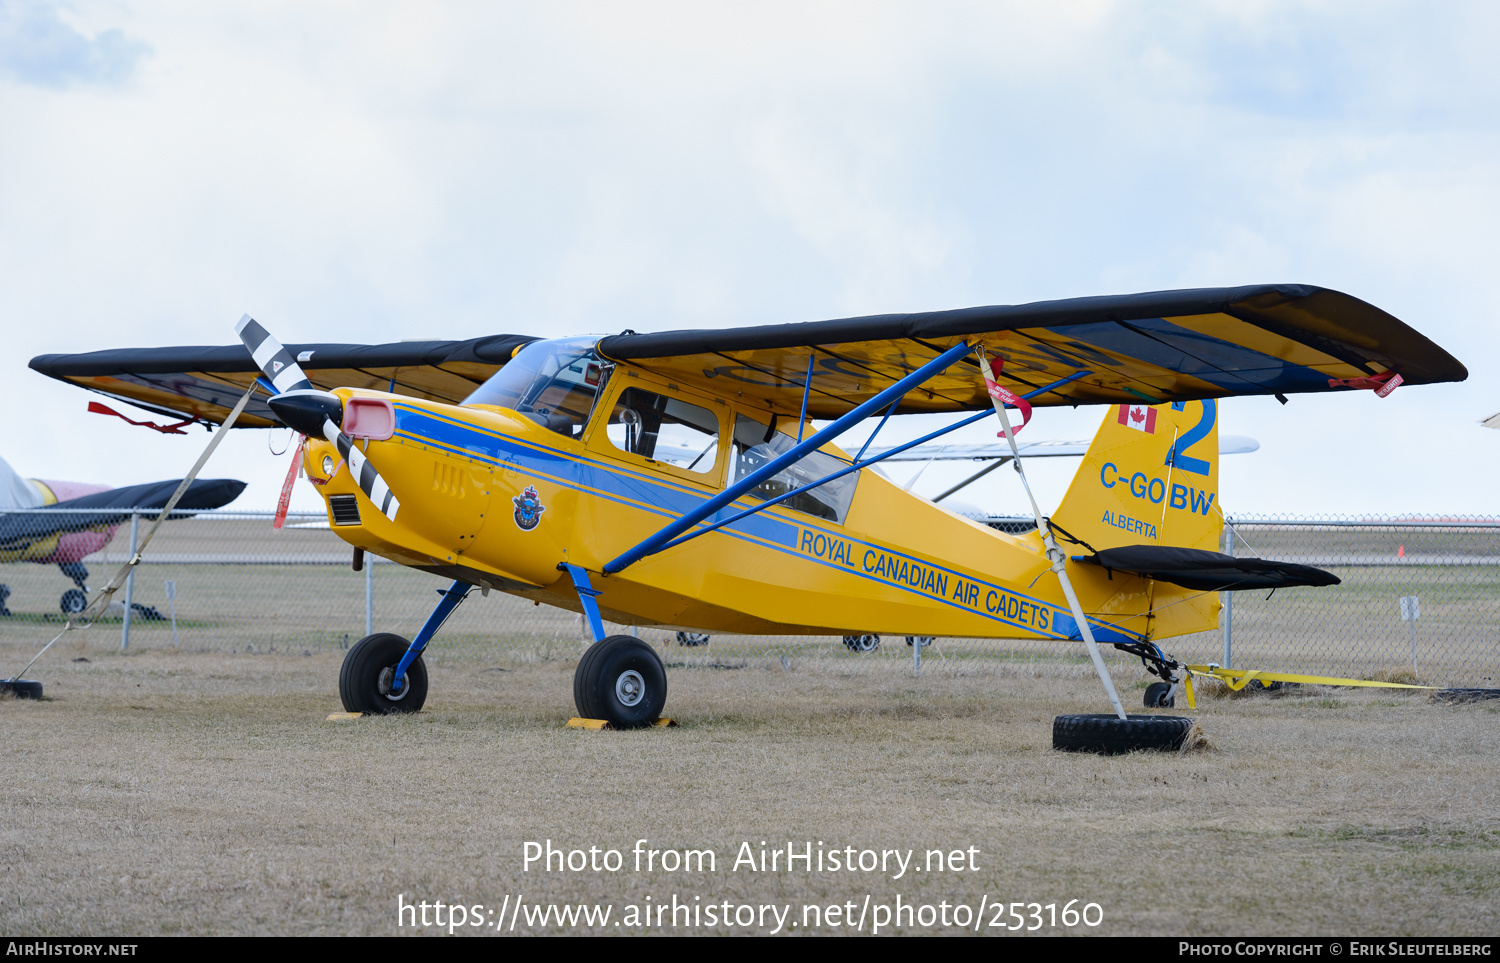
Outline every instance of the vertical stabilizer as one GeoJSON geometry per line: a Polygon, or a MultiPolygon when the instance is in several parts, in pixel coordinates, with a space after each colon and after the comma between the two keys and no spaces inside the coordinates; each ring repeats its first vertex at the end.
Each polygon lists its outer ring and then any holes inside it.
{"type": "Polygon", "coordinates": [[[1219,451],[1216,401],[1209,400],[1157,405],[1112,405],[1054,517],[1058,525],[1099,550],[1127,545],[1157,545],[1219,550],[1223,518],[1218,498],[1218,471],[1219,451]]]}

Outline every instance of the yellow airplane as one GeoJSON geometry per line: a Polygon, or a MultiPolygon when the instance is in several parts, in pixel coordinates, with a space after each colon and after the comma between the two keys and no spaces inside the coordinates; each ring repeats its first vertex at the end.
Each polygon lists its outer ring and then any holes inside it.
{"type": "Polygon", "coordinates": [[[331,529],[355,548],[356,568],[367,551],[453,581],[414,640],[379,632],[351,647],[339,676],[347,711],[393,714],[421,709],[428,690],[422,653],[453,609],[476,586],[586,613],[595,639],[575,670],[574,697],[579,714],[625,728],[653,724],[665,708],[667,677],[656,651],[634,636],[605,636],[602,621],[701,632],[806,635],[886,634],[1081,641],[1090,654],[1121,725],[1127,717],[1097,648],[1103,642],[1134,654],[1169,687],[1185,667],[1161,651],[1159,640],[1217,627],[1220,590],[1335,583],[1332,575],[1300,565],[1220,555],[1218,398],[1370,388],[1383,397],[1397,386],[1463,380],[1467,370],[1428,339],[1380,309],[1341,293],[1299,284],[1177,291],[758,327],[540,340],[507,337],[403,346],[282,345],[248,315],[237,326],[244,348],[137,349],[34,359],[34,369],[158,411],[219,423],[244,390],[268,396],[247,423],[284,424],[305,435],[301,463],[327,503],[331,529]],[[1014,435],[1038,406],[1104,404],[1103,422],[1058,510],[1027,535],[1007,535],[941,508],[864,468],[965,425],[992,418],[1021,471],[1014,435]],[[894,414],[963,412],[951,426],[869,456],[865,449],[894,414]],[[875,434],[852,454],[834,441],[865,419],[880,418],[875,434]]]}

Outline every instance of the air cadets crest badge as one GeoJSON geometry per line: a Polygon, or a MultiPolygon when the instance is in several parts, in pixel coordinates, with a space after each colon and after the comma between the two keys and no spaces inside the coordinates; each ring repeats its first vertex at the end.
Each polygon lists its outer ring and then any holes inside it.
{"type": "Polygon", "coordinates": [[[536,528],[545,509],[541,502],[539,494],[534,486],[527,486],[521,494],[512,498],[512,502],[515,506],[514,517],[517,526],[524,531],[530,531],[536,528]]]}

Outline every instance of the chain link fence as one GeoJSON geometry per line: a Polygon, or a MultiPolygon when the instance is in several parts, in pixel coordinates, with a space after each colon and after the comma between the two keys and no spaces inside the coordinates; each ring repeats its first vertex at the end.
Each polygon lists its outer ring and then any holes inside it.
{"type": "MultiPolygon", "coordinates": [[[[1240,516],[1228,520],[1225,548],[1236,554],[1299,562],[1328,569],[1343,580],[1337,587],[1281,589],[1273,593],[1226,593],[1221,630],[1160,641],[1176,658],[1238,667],[1363,677],[1408,677],[1443,685],[1492,686],[1500,671],[1500,522],[1480,519],[1339,517],[1308,519],[1240,516]]],[[[300,654],[347,647],[372,630],[414,636],[448,582],[371,556],[362,572],[351,571],[351,549],[328,529],[325,515],[291,515],[282,530],[273,530],[270,512],[217,511],[165,523],[108,615],[65,641],[76,649],[173,647],[189,651],[300,654]]],[[[807,659],[844,659],[850,667],[957,666],[975,660],[1090,672],[1082,643],[1016,640],[878,638],[715,636],[706,642],[669,631],[605,625],[610,633],[636,633],[659,649],[668,665],[807,659]]],[[[62,628],[65,607],[78,605],[83,587],[98,589],[131,554],[132,523],[72,530],[65,512],[38,510],[25,517],[57,519],[58,535],[16,538],[3,530],[20,512],[0,519],[0,563],[0,642],[39,647],[62,628]]],[[[581,615],[497,593],[482,598],[477,591],[455,612],[429,649],[429,658],[467,657],[498,661],[575,660],[590,640],[581,615]]],[[[1113,668],[1126,673],[1134,661],[1116,653],[1113,668]]]]}

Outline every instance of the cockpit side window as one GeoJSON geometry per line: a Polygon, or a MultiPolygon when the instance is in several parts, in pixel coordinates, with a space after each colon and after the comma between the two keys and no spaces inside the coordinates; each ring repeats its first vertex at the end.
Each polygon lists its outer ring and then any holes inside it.
{"type": "Polygon", "coordinates": [[[465,399],[464,404],[493,406],[513,410],[566,437],[575,438],[581,435],[604,379],[604,367],[593,350],[594,338],[571,339],[533,342],[523,347],[503,368],[465,399]]]}
{"type": "Polygon", "coordinates": [[[703,474],[709,474],[716,465],[720,438],[718,416],[707,408],[653,392],[631,387],[621,392],[610,415],[605,431],[610,441],[616,448],[688,471],[703,474]]]}
{"type": "MultiPolygon", "coordinates": [[[[739,480],[795,446],[795,439],[769,425],[739,413],[736,420],[731,456],[731,473],[734,480],[739,480]]],[[[779,503],[789,508],[842,524],[850,507],[860,472],[853,472],[779,503]]],[[[746,496],[762,500],[773,498],[821,479],[847,464],[823,452],[812,452],[751,490],[746,496]]]]}

